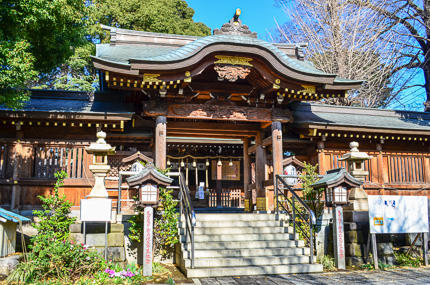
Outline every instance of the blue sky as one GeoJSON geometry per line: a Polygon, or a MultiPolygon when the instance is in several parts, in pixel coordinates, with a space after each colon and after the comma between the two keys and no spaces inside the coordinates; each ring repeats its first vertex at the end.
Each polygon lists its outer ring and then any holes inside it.
{"type": "Polygon", "coordinates": [[[275,28],[276,24],[274,18],[276,18],[279,23],[285,22],[287,18],[281,8],[275,6],[275,0],[229,0],[187,0],[187,4],[195,10],[194,21],[203,22],[213,30],[214,29],[219,28],[230,19],[231,19],[237,7],[240,8],[242,12],[241,16],[242,22],[250,27],[251,31],[257,32],[259,38],[266,39],[267,31],[275,28]]]}

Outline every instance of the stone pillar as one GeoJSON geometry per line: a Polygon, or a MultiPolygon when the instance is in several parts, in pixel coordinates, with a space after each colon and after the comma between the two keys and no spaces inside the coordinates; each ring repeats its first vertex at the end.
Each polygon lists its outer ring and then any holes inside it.
{"type": "Polygon", "coordinates": [[[243,139],[243,174],[244,186],[245,202],[244,200],[245,206],[245,211],[249,211],[253,208],[251,207],[252,201],[252,193],[250,188],[249,190],[250,176],[250,158],[248,152],[249,140],[247,139],[243,139]]]}
{"type": "Polygon", "coordinates": [[[256,157],[255,182],[257,197],[257,211],[267,211],[267,203],[266,194],[264,186],[265,168],[264,150],[262,144],[262,135],[261,131],[257,133],[256,140],[256,157]]]}
{"type": "Polygon", "coordinates": [[[161,169],[165,169],[166,167],[166,142],[167,144],[166,137],[166,121],[167,123],[166,117],[162,116],[158,116],[156,119],[155,138],[155,164],[157,168],[161,169]]]}

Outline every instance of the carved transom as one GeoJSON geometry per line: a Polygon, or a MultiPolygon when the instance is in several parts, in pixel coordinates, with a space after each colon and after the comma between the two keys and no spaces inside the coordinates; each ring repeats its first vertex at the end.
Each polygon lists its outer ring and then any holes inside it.
{"type": "Polygon", "coordinates": [[[214,68],[218,75],[218,80],[220,81],[227,80],[230,82],[234,82],[238,80],[239,79],[244,79],[248,76],[251,71],[251,68],[246,66],[224,65],[226,64],[216,64],[214,68]]]}

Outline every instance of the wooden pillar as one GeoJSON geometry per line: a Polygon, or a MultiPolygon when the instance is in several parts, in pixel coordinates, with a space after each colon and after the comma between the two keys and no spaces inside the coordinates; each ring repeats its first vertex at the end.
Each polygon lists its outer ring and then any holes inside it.
{"type": "Polygon", "coordinates": [[[252,207],[252,192],[250,188],[249,190],[250,178],[250,159],[248,151],[249,141],[248,139],[243,139],[243,174],[244,186],[245,202],[244,200],[245,207],[245,211],[251,211],[252,207]]]}
{"type": "Polygon", "coordinates": [[[20,171],[22,166],[24,153],[23,154],[23,149],[22,145],[20,141],[22,139],[24,134],[21,130],[21,125],[17,122],[16,127],[17,132],[16,135],[17,141],[14,143],[11,151],[13,164],[13,170],[12,177],[13,183],[12,188],[11,201],[10,205],[11,209],[19,209],[20,203],[21,186],[18,184],[20,175],[20,171]]]}
{"type": "Polygon", "coordinates": [[[318,159],[318,165],[319,175],[324,175],[325,173],[324,164],[325,166],[325,160],[324,162],[325,157],[325,153],[324,148],[325,148],[324,141],[319,141],[317,145],[318,159]]]}
{"type": "MultiPolygon", "coordinates": [[[[282,130],[282,126],[281,122],[273,122],[272,125],[272,147],[273,175],[273,187],[275,187],[276,174],[277,175],[282,175],[283,171],[282,160],[283,162],[283,151],[282,130]]],[[[274,210],[274,203],[273,199],[270,199],[269,208],[270,210],[274,210]]],[[[272,196],[275,193],[271,192],[272,196]]]]}
{"type": "Polygon", "coordinates": [[[377,165],[378,177],[377,182],[382,185],[383,184],[387,182],[389,182],[385,180],[384,173],[383,159],[382,150],[382,144],[378,144],[377,143],[376,148],[378,152],[377,157],[377,165]]]}
{"type": "Polygon", "coordinates": [[[155,138],[155,166],[161,169],[166,169],[166,131],[166,117],[162,116],[158,116],[156,119],[155,138]]]}
{"type": "Polygon", "coordinates": [[[424,181],[427,185],[428,184],[430,183],[430,157],[426,156],[425,155],[423,159],[424,177],[424,181]]]}
{"type": "Polygon", "coordinates": [[[217,207],[222,207],[221,194],[222,196],[222,163],[219,162],[221,161],[220,159],[217,163],[217,167],[216,186],[216,199],[217,207]]]}
{"type": "Polygon", "coordinates": [[[256,156],[255,183],[257,195],[257,211],[267,211],[267,207],[266,192],[264,186],[265,171],[265,167],[264,150],[262,144],[262,133],[261,131],[257,133],[256,140],[256,156]]]}

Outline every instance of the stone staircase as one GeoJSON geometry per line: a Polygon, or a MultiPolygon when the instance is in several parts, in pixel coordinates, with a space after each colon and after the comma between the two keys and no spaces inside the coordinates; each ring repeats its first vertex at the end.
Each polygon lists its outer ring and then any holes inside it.
{"type": "Polygon", "coordinates": [[[212,213],[210,214],[197,214],[197,223],[195,229],[195,268],[191,268],[191,243],[185,243],[185,225],[179,224],[181,242],[176,251],[176,263],[188,278],[203,277],[235,276],[252,275],[299,273],[322,272],[322,264],[309,264],[310,256],[310,249],[304,245],[304,241],[298,239],[298,235],[294,236],[292,227],[288,227],[287,217],[283,216],[277,221],[274,214],[242,214],[232,213],[228,214],[212,213]]]}

